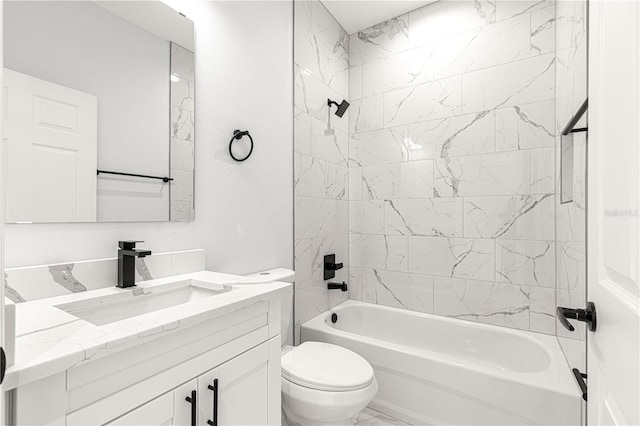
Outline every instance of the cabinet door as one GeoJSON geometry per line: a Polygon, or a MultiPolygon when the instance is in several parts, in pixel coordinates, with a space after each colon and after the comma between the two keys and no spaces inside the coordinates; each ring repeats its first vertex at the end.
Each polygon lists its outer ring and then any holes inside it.
{"type": "Polygon", "coordinates": [[[198,426],[197,401],[197,391],[198,383],[197,378],[177,388],[173,392],[173,412],[174,410],[173,426],[198,426]]]}
{"type": "Polygon", "coordinates": [[[231,360],[217,368],[199,377],[198,382],[200,425],[232,426],[264,425],[268,424],[268,367],[269,355],[268,344],[265,343],[231,360]]]}

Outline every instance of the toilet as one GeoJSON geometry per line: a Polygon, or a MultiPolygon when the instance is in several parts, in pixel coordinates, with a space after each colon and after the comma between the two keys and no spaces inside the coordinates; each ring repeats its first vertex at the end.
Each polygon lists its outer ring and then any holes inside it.
{"type": "MultiPolygon", "coordinates": [[[[363,358],[354,352],[340,346],[321,342],[305,342],[296,347],[291,346],[293,340],[292,319],[293,295],[289,293],[281,300],[282,316],[282,332],[281,387],[282,397],[283,425],[301,426],[322,425],[353,425],[359,412],[363,410],[373,399],[377,393],[378,387],[372,366],[363,358]]],[[[293,271],[281,268],[249,275],[258,282],[276,281],[294,283],[295,274],[293,271]]]]}

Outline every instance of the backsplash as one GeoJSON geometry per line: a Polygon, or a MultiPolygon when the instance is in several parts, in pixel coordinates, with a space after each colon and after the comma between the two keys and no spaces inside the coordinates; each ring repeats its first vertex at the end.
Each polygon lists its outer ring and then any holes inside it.
{"type": "MultiPolygon", "coordinates": [[[[117,258],[109,258],[69,263],[5,269],[5,296],[16,303],[40,299],[102,288],[115,286],[117,282],[117,272],[118,262],[117,258]]],[[[136,259],[136,282],[173,276],[188,273],[201,271],[205,270],[205,250],[193,250],[155,254],[142,258],[136,259]]]]}
{"type": "Polygon", "coordinates": [[[555,332],[554,152],[555,2],[486,1],[445,1],[434,3],[359,32],[350,36],[350,83],[349,174],[350,298],[462,319],[551,334],[555,332]]]}

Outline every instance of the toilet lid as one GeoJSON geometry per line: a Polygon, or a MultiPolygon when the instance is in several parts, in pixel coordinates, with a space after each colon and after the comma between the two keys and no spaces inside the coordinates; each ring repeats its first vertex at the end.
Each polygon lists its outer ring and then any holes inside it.
{"type": "Polygon", "coordinates": [[[362,389],[369,385],[374,379],[373,369],[369,363],[359,355],[345,348],[331,344],[319,342],[305,342],[282,356],[282,377],[301,386],[313,389],[332,391],[348,391],[362,389]]]}

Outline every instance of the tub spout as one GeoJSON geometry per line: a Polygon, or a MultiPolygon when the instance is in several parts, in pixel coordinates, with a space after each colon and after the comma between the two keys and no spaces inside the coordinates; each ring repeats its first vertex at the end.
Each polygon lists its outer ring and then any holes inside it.
{"type": "Polygon", "coordinates": [[[348,287],[346,283],[347,282],[337,283],[330,283],[332,282],[328,283],[327,288],[330,290],[338,290],[338,289],[344,292],[348,291],[348,287]]]}

